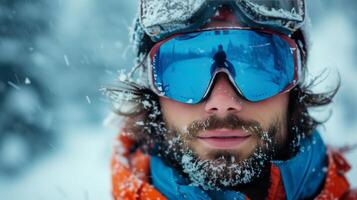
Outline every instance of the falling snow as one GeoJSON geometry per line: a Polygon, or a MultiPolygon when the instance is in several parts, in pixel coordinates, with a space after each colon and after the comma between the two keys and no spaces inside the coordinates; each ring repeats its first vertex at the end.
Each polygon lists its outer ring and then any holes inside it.
{"type": "MultiPolygon", "coordinates": [[[[0,156],[9,164],[22,166],[23,171],[12,178],[0,176],[0,193],[2,199],[111,199],[110,188],[110,172],[109,167],[113,140],[119,130],[120,123],[113,129],[104,129],[101,124],[103,116],[109,111],[108,100],[101,100],[97,95],[97,89],[115,79],[120,81],[129,79],[126,72],[122,74],[115,73],[120,67],[130,71],[133,63],[132,47],[128,43],[128,26],[120,24],[130,24],[134,17],[137,7],[137,1],[117,1],[111,0],[107,3],[91,1],[74,2],[69,0],[51,1],[51,8],[43,8],[40,0],[33,4],[20,5],[21,1],[13,0],[9,10],[6,2],[1,4],[0,8],[10,23],[21,16],[26,23],[17,27],[21,32],[12,33],[10,28],[6,29],[10,37],[1,37],[0,50],[1,68],[8,61],[19,64],[16,69],[25,69],[31,72],[8,81],[0,82],[0,91],[10,88],[15,93],[22,92],[23,107],[34,110],[42,110],[41,102],[37,105],[35,96],[31,92],[40,83],[43,87],[41,91],[48,91],[45,96],[47,100],[54,99],[55,108],[51,111],[61,118],[52,118],[51,115],[29,113],[28,122],[56,129],[56,141],[46,141],[47,149],[44,156],[32,163],[22,164],[29,156],[25,145],[36,138],[26,140],[16,137],[0,140],[7,143],[0,150],[4,150],[0,156]],[[96,106],[87,106],[99,100],[103,104],[96,106]],[[79,64],[75,71],[62,65],[71,66],[79,64]],[[41,25],[49,22],[49,31],[41,25]],[[14,39],[17,35],[22,36],[18,39],[14,39]],[[118,19],[125,22],[116,23],[118,19]],[[40,123],[35,118],[41,118],[40,123]],[[31,21],[39,19],[45,21],[31,21]]],[[[332,117],[326,124],[325,129],[320,128],[325,141],[335,147],[339,147],[345,144],[353,145],[357,141],[355,124],[357,113],[355,85],[356,67],[354,41],[356,30],[349,15],[349,9],[356,7],[355,2],[347,5],[334,2],[312,1],[312,23],[315,27],[310,39],[314,42],[310,55],[311,59],[309,65],[314,67],[308,73],[313,75],[320,74],[322,67],[335,67],[339,69],[343,83],[339,94],[334,102],[332,117]],[[336,34],[345,36],[336,38],[336,34]]],[[[195,173],[200,166],[219,172],[234,166],[228,163],[238,163],[237,157],[228,157],[229,162],[214,165],[204,162],[196,162],[193,154],[188,153],[179,161],[184,163],[187,172],[197,185],[203,185],[202,181],[208,178],[195,173]]],[[[352,170],[348,175],[352,187],[356,187],[357,150],[345,154],[352,165],[352,170]]],[[[137,95],[130,93],[109,93],[113,101],[136,101],[137,95]]],[[[219,176],[213,176],[208,187],[215,187],[218,182],[222,185],[233,184],[230,180],[223,178],[218,181],[219,176]]],[[[139,68],[135,81],[144,86],[147,82],[141,78],[146,76],[146,72],[139,68]]],[[[246,174],[242,180],[247,181],[256,173],[236,168],[236,174],[246,174]]],[[[168,141],[168,146],[172,148],[183,139],[178,137],[168,141]]],[[[138,102],[146,108],[155,108],[151,101],[138,102]]],[[[153,110],[150,117],[154,118],[160,115],[160,110],[153,110]]],[[[153,24],[157,18],[153,15],[145,21],[153,24]]],[[[174,13],[173,17],[185,17],[184,13],[174,13]]],[[[17,103],[13,109],[21,107],[21,101],[12,101],[17,103]]],[[[136,125],[145,126],[146,121],[137,121],[136,125]]],[[[260,159],[265,157],[259,152],[253,155],[260,159]]],[[[317,117],[325,118],[321,111],[317,111],[317,117]]],[[[181,127],[184,133],[188,133],[188,127],[181,127]]],[[[265,140],[271,142],[268,136],[263,134],[265,140]]],[[[151,124],[159,129],[162,124],[151,124]]],[[[5,27],[11,27],[11,24],[0,24],[5,27]]],[[[156,7],[156,15],[161,7],[156,7]]],[[[245,128],[248,132],[255,128],[245,128]]],[[[324,91],[325,85],[318,90],[324,91]]],[[[277,9],[276,14],[283,13],[277,9]]],[[[328,168],[323,168],[324,173],[328,168]]],[[[164,20],[164,16],[158,20],[164,20]]],[[[14,77],[14,71],[10,76],[14,77]]],[[[0,112],[4,112],[3,106],[0,112]]]]}
{"type": "Polygon", "coordinates": [[[66,64],[67,66],[71,66],[70,65],[68,58],[66,54],[64,54],[65,65],[66,64]]]}
{"type": "Polygon", "coordinates": [[[27,85],[31,84],[31,80],[27,77],[25,79],[25,84],[27,85]]]}
{"type": "Polygon", "coordinates": [[[90,100],[89,96],[86,96],[86,101],[87,99],[88,104],[91,104],[91,100],[90,100]]]}

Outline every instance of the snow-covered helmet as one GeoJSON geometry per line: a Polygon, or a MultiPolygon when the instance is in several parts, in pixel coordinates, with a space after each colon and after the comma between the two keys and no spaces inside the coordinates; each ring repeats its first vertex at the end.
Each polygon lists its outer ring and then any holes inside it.
{"type": "MultiPolygon", "coordinates": [[[[306,11],[306,5],[305,0],[211,0],[140,0],[139,14],[135,21],[132,36],[132,42],[135,53],[138,59],[138,65],[131,72],[146,71],[145,66],[141,61],[144,61],[144,57],[155,43],[173,34],[193,31],[201,27],[210,21],[213,16],[219,15],[222,7],[230,9],[243,25],[261,29],[270,29],[285,34],[296,40],[302,54],[302,62],[305,66],[307,57],[305,25],[306,11]]],[[[147,83],[146,73],[139,73],[142,74],[138,79],[142,83],[147,83]]]]}

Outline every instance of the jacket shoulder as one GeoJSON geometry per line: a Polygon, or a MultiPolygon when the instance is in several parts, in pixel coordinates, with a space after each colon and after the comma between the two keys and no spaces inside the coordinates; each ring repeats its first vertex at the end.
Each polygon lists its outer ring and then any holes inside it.
{"type": "Polygon", "coordinates": [[[357,189],[352,189],[348,191],[347,191],[341,199],[344,200],[357,200],[357,189]]]}
{"type": "Polygon", "coordinates": [[[326,174],[325,182],[323,188],[321,192],[316,199],[320,200],[325,199],[357,199],[356,190],[351,190],[350,185],[345,175],[349,171],[351,167],[339,151],[328,150],[328,166],[326,174]]]}
{"type": "Polygon", "coordinates": [[[112,195],[114,199],[119,200],[129,200],[133,199],[140,200],[152,199],[163,200],[167,199],[148,182],[149,176],[149,161],[150,157],[144,154],[138,149],[132,152],[132,148],[134,144],[134,142],[131,138],[124,134],[120,134],[116,141],[117,142],[114,148],[111,165],[112,177],[112,195]]]}

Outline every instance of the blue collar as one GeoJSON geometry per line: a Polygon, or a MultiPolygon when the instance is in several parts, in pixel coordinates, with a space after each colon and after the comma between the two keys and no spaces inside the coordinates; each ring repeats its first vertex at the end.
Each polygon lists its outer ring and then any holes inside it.
{"type": "Polygon", "coordinates": [[[238,200],[242,200],[246,199],[244,194],[234,191],[205,191],[199,187],[190,185],[185,181],[183,177],[177,173],[177,171],[172,168],[167,166],[161,159],[155,156],[151,156],[150,161],[152,182],[155,188],[159,190],[167,199],[172,200],[180,200],[184,199],[197,200],[234,199],[238,200]]]}
{"type": "Polygon", "coordinates": [[[324,181],[327,170],[327,152],[326,147],[319,133],[316,130],[311,136],[303,139],[301,143],[300,149],[296,156],[286,161],[273,161],[272,164],[279,168],[281,176],[287,197],[287,200],[302,199],[306,199],[316,195],[321,185],[324,181]]]}
{"type": "MultiPolygon", "coordinates": [[[[272,161],[272,164],[279,168],[285,191],[288,200],[301,199],[309,198],[313,195],[315,195],[324,180],[327,163],[326,152],[326,148],[318,132],[314,132],[312,136],[304,138],[301,144],[300,150],[296,156],[286,161],[272,161]]],[[[168,166],[159,158],[155,156],[151,156],[150,163],[150,168],[153,186],[157,189],[167,198],[171,200],[188,199],[196,200],[209,199],[234,199],[241,200],[246,199],[244,194],[236,191],[205,191],[198,187],[187,184],[182,177],[178,174],[176,170],[168,166]]]]}

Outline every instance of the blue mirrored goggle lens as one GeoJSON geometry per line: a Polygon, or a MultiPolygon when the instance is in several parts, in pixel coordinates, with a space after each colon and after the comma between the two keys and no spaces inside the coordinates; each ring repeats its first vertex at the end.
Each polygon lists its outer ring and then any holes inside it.
{"type": "Polygon", "coordinates": [[[239,60],[233,59],[235,68],[238,72],[234,78],[236,84],[246,99],[254,102],[263,100],[269,98],[278,94],[282,91],[294,81],[294,58],[293,51],[288,43],[276,35],[257,33],[251,33],[248,37],[250,43],[248,48],[245,48],[244,53],[242,53],[239,60]]]}
{"type": "Polygon", "coordinates": [[[198,103],[203,98],[211,79],[211,75],[209,65],[212,64],[212,59],[208,56],[195,56],[193,52],[186,52],[186,50],[188,43],[182,43],[175,48],[175,42],[170,42],[161,47],[155,58],[155,62],[154,73],[156,78],[155,83],[157,87],[164,95],[179,102],[193,104],[198,103]]]}
{"type": "Polygon", "coordinates": [[[294,61],[293,52],[288,43],[276,35],[257,32],[250,30],[212,30],[187,34],[177,36],[164,42],[154,56],[154,60],[152,61],[154,77],[154,85],[163,95],[177,101],[184,103],[195,104],[201,101],[204,97],[210,84],[211,79],[217,69],[226,68],[229,72],[234,81],[234,84],[246,99],[254,102],[264,100],[277,94],[284,90],[294,79],[294,61]]]}

